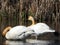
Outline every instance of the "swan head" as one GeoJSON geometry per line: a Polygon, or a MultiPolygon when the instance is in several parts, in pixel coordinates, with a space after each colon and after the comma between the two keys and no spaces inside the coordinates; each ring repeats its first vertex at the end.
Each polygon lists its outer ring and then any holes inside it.
{"type": "Polygon", "coordinates": [[[33,18],[34,17],[30,16],[29,15],[28,20],[33,20],[33,18]]]}
{"type": "Polygon", "coordinates": [[[7,32],[11,29],[11,26],[6,27],[3,31],[2,34],[4,36],[5,36],[7,32]]]}
{"type": "Polygon", "coordinates": [[[29,15],[28,20],[32,21],[32,24],[30,25],[34,25],[35,23],[34,19],[31,15],[30,17],[29,15]]]}

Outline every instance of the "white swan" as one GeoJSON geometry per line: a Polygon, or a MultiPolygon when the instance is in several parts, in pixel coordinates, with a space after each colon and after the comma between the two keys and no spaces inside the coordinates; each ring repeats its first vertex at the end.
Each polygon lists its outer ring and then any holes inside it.
{"type": "Polygon", "coordinates": [[[47,24],[43,23],[37,23],[36,25],[34,19],[31,15],[29,19],[30,20],[32,21],[32,24],[33,25],[26,27],[31,29],[34,30],[37,35],[47,32],[55,32],[55,30],[51,30],[49,26],[47,24]]]}
{"type": "Polygon", "coordinates": [[[26,28],[28,27],[22,26],[16,26],[12,28],[10,26],[6,28],[5,28],[2,34],[4,34],[2,35],[6,37],[6,39],[21,39],[27,37],[28,35],[33,33],[34,31],[30,29],[26,28]]]}
{"type": "Polygon", "coordinates": [[[5,28],[3,32],[3,34],[6,38],[7,39],[17,39],[19,34],[24,30],[27,28],[24,26],[16,26],[12,28],[10,26],[6,28],[5,28]]]}

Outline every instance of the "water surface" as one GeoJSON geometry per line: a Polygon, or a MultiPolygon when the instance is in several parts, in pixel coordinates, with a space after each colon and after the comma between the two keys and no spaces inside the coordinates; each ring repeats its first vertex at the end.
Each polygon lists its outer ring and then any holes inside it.
{"type": "Polygon", "coordinates": [[[26,42],[22,41],[17,41],[7,40],[1,43],[1,44],[6,45],[60,45],[60,41],[56,40],[52,40],[54,41],[50,40],[51,41],[46,40],[41,40],[31,39],[27,39],[26,42]]]}

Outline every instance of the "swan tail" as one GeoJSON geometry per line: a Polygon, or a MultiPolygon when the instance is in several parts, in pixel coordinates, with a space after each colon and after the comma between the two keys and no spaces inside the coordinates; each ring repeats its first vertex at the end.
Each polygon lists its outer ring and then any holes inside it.
{"type": "Polygon", "coordinates": [[[49,32],[55,32],[55,30],[49,30],[49,32]]]}

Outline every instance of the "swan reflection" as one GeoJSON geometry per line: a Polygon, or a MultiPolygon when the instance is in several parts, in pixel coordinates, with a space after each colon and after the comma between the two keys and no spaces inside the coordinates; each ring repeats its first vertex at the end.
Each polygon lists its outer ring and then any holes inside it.
{"type": "Polygon", "coordinates": [[[16,41],[6,40],[5,43],[7,45],[23,45],[25,44],[21,41],[16,41]]]}
{"type": "Polygon", "coordinates": [[[15,41],[7,40],[5,41],[5,45],[47,45],[51,42],[49,41],[38,40],[28,39],[27,38],[26,42],[20,41],[15,41]]]}

